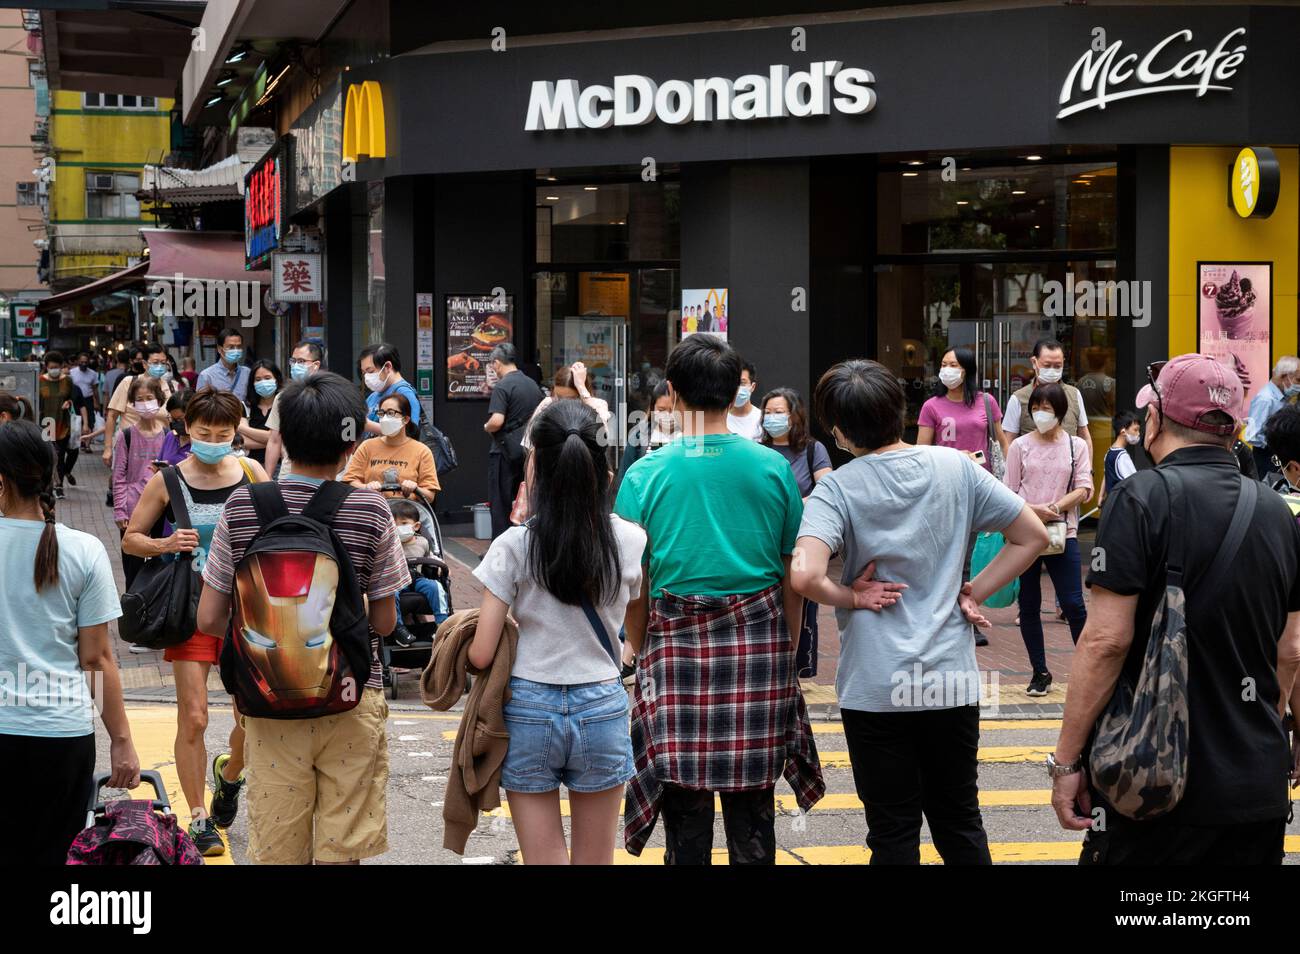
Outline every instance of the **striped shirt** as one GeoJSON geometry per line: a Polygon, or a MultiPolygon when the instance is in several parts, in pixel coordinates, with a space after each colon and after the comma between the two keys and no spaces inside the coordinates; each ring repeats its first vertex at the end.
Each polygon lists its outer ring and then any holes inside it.
{"type": "MultiPolygon", "coordinates": [[[[371,602],[392,596],[410,584],[411,578],[388,504],[378,492],[354,488],[333,520],[332,525],[348,552],[361,591],[371,602]]],[[[236,567],[261,526],[248,489],[242,486],[231,494],[214,534],[203,573],[204,583],[225,594],[232,593],[236,567]]],[[[290,475],[278,483],[289,513],[301,513],[319,486],[315,481],[290,475]]],[[[366,688],[382,688],[378,635],[371,631],[372,665],[366,688]]]]}

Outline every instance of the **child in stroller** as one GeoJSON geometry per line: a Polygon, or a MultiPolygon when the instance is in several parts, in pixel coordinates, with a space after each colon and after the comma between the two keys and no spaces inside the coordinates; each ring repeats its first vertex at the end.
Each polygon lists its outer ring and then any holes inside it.
{"type": "Polygon", "coordinates": [[[441,553],[434,517],[411,499],[392,498],[389,503],[413,582],[398,595],[399,619],[391,637],[400,648],[411,648],[426,631],[431,642],[433,631],[450,615],[449,572],[441,553]]]}

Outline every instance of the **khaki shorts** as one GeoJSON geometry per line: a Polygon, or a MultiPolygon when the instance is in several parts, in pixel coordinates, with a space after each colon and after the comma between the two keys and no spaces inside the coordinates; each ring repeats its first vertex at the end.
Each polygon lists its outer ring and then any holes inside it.
{"type": "Polygon", "coordinates": [[[248,858],[254,863],[285,865],[356,861],[387,852],[386,789],[389,772],[386,727],[388,708],[381,689],[365,689],[357,706],[345,713],[313,719],[292,720],[244,718],[249,828],[248,858]]]}

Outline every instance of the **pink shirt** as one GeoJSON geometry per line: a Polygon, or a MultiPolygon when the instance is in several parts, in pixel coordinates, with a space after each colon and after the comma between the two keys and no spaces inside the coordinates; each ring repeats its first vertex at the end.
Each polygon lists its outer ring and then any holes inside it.
{"type": "MultiPolygon", "coordinates": [[[[978,393],[972,406],[968,407],[962,401],[954,402],[945,395],[933,397],[926,401],[922,407],[918,419],[918,425],[932,428],[934,432],[933,441],[935,445],[949,447],[964,451],[983,451],[988,454],[988,426],[985,408],[985,394],[978,393]]],[[[1001,412],[996,401],[990,398],[987,403],[997,421],[1001,421],[1001,412]]],[[[983,467],[991,472],[991,461],[986,459],[983,467]]]]}
{"type": "MultiPolygon", "coordinates": [[[[1091,474],[1092,461],[1088,454],[1086,442],[1081,438],[1067,435],[1059,430],[1053,443],[1042,439],[1036,431],[1018,438],[1010,444],[1004,483],[1028,503],[1043,505],[1054,503],[1069,493],[1070,465],[1070,451],[1067,440],[1073,443],[1074,463],[1074,490],[1093,489],[1091,474]]],[[[1068,538],[1077,536],[1078,509],[1076,505],[1066,514],[1068,538]]]]}

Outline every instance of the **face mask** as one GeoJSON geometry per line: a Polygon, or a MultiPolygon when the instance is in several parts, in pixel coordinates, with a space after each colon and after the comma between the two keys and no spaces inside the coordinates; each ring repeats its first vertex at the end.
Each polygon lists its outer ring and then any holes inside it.
{"type": "Polygon", "coordinates": [[[1053,428],[1057,422],[1057,418],[1053,412],[1045,411],[1035,411],[1032,415],[1035,425],[1040,433],[1045,433],[1053,428]]]}
{"type": "Polygon", "coordinates": [[[742,386],[738,390],[734,402],[735,407],[742,407],[749,402],[752,393],[750,388],[742,386]]]}
{"type": "Polygon", "coordinates": [[[372,372],[364,375],[364,383],[369,390],[375,393],[382,391],[384,387],[384,376],[377,372],[372,372]]]}
{"type": "Polygon", "coordinates": [[[669,411],[656,411],[653,416],[655,428],[665,434],[670,434],[676,431],[677,423],[675,415],[669,411]]]}
{"type": "Polygon", "coordinates": [[[1300,384],[1292,384],[1286,389],[1284,393],[1286,397],[1293,397],[1300,394],[1300,384]]]}
{"type": "Polygon", "coordinates": [[[1039,368],[1037,374],[1038,378],[1041,383],[1056,383],[1060,381],[1064,370],[1060,368],[1039,368]]]}
{"type": "Polygon", "coordinates": [[[379,424],[381,432],[384,436],[394,436],[403,430],[405,426],[404,422],[401,418],[387,417],[380,420],[379,424]]]}
{"type": "Polygon", "coordinates": [[[275,393],[277,387],[276,382],[272,379],[264,379],[254,384],[254,388],[257,394],[263,397],[269,397],[275,393]]]}
{"type": "Polygon", "coordinates": [[[291,378],[295,381],[300,381],[304,379],[311,373],[307,364],[297,363],[293,363],[290,367],[291,378]]]}
{"type": "Polygon", "coordinates": [[[62,369],[49,369],[47,372],[47,377],[51,380],[59,380],[62,375],[62,369]]]}
{"type": "Polygon", "coordinates": [[[170,425],[171,430],[178,436],[182,437],[187,435],[187,428],[184,420],[175,420],[170,425]]]}
{"type": "Polygon", "coordinates": [[[191,449],[195,457],[205,464],[214,465],[232,452],[232,440],[221,443],[212,443],[196,440],[191,440],[191,449]]]}
{"type": "Polygon", "coordinates": [[[1141,438],[1141,434],[1126,433],[1125,436],[1126,440],[1129,445],[1137,445],[1141,438]]]}
{"type": "Polygon", "coordinates": [[[762,423],[765,431],[772,437],[779,437],[784,435],[790,430],[789,418],[789,414],[770,414],[765,416],[762,423]]]}
{"type": "Polygon", "coordinates": [[[148,400],[150,401],[134,402],[134,408],[142,419],[148,420],[153,418],[159,409],[159,403],[155,400],[148,400]]]}
{"type": "Polygon", "coordinates": [[[944,386],[950,389],[957,387],[963,381],[963,372],[960,368],[942,367],[938,374],[940,380],[944,386]]]}
{"type": "Polygon", "coordinates": [[[238,348],[230,348],[225,353],[225,361],[228,363],[233,365],[238,363],[242,358],[244,353],[242,349],[238,348]]]}
{"type": "Polygon", "coordinates": [[[410,524],[397,524],[397,531],[399,538],[402,542],[406,542],[412,539],[415,534],[415,527],[410,524]]]}
{"type": "Polygon", "coordinates": [[[167,375],[170,369],[167,364],[150,364],[148,367],[148,374],[155,378],[162,378],[167,375]]]}

